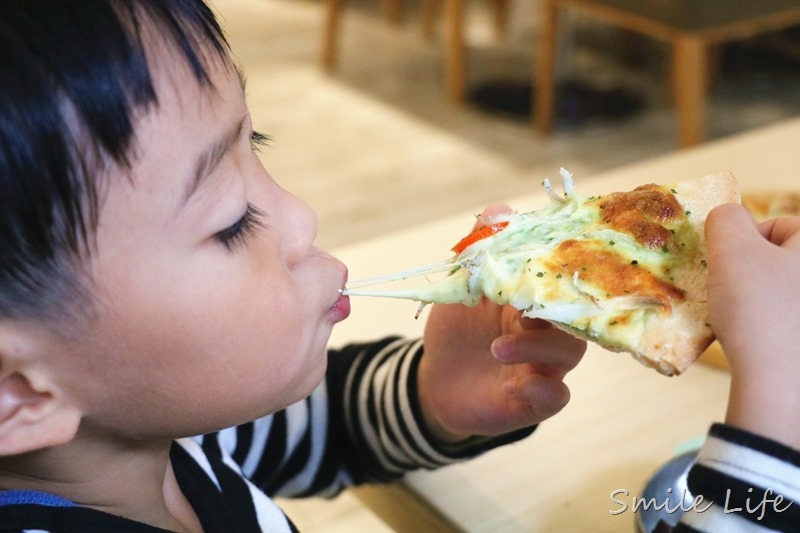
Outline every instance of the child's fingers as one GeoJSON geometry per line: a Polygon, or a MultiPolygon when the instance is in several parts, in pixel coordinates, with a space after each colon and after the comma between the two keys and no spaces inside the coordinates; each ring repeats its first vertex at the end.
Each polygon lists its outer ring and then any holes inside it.
{"type": "Polygon", "coordinates": [[[705,232],[710,272],[717,275],[720,268],[732,271],[747,266],[740,261],[741,257],[749,255],[754,247],[759,247],[767,244],[757,225],[749,211],[739,204],[723,204],[711,210],[705,222],[705,232]]]}
{"type": "Polygon", "coordinates": [[[554,328],[544,330],[540,329],[528,330],[499,337],[492,342],[491,349],[494,357],[503,364],[527,364],[542,365],[552,368],[558,369],[563,373],[570,371],[579,363],[586,349],[586,342],[559,330],[554,328]]]}
{"type": "Polygon", "coordinates": [[[764,237],[774,244],[781,246],[788,243],[791,239],[796,239],[800,242],[800,217],[780,217],[782,218],[771,219],[758,225],[759,230],[764,237]]]}
{"type": "Polygon", "coordinates": [[[705,226],[705,231],[709,248],[714,249],[721,248],[732,249],[731,243],[743,244],[752,242],[757,233],[770,242],[781,247],[793,239],[800,239],[800,217],[795,216],[775,218],[761,223],[757,225],[749,211],[743,206],[736,204],[724,204],[713,209],[707,218],[705,226]]]}
{"type": "Polygon", "coordinates": [[[505,213],[510,213],[512,210],[508,204],[504,203],[494,203],[486,207],[481,214],[481,217],[487,217],[505,213]]]}
{"type": "Polygon", "coordinates": [[[705,234],[710,247],[729,246],[731,242],[735,242],[752,237],[758,234],[758,228],[752,216],[748,210],[739,204],[730,203],[718,206],[711,210],[705,223],[705,234]]]}
{"type": "Polygon", "coordinates": [[[494,203],[496,204],[491,204],[484,209],[478,217],[473,227],[473,231],[487,225],[482,220],[498,215],[513,212],[510,206],[504,203],[494,203]]]}
{"type": "Polygon", "coordinates": [[[540,330],[545,329],[556,328],[553,325],[545,320],[538,318],[533,318],[525,317],[520,314],[519,321],[520,327],[524,330],[540,330]]]}
{"type": "Polygon", "coordinates": [[[517,405],[516,415],[521,418],[515,422],[522,427],[539,423],[561,411],[568,404],[570,397],[570,392],[567,386],[560,379],[531,374],[510,379],[504,385],[504,391],[508,398],[517,405]]]}

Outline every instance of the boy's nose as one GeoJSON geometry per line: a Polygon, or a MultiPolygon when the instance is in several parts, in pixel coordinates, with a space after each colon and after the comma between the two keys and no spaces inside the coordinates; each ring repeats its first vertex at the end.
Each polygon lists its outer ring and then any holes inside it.
{"type": "Polygon", "coordinates": [[[310,206],[290,193],[283,191],[285,196],[281,201],[284,205],[282,221],[284,228],[284,252],[287,265],[291,268],[303,259],[311,248],[317,235],[318,227],[318,219],[316,214],[310,206]]]}

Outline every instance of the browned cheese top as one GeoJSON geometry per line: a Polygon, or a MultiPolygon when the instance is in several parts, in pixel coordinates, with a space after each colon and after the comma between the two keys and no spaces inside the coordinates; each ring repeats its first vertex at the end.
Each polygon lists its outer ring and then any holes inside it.
{"type": "Polygon", "coordinates": [[[563,278],[572,278],[576,272],[580,281],[592,284],[605,297],[629,296],[633,295],[651,300],[668,312],[673,302],[685,300],[685,293],[672,282],[669,271],[676,262],[675,258],[686,249],[686,235],[684,229],[687,223],[687,214],[670,189],[656,185],[643,185],[629,192],[612,193],[592,200],[601,212],[597,224],[631,236],[640,246],[652,250],[641,257],[652,257],[653,250],[664,258],[656,264],[645,264],[624,255],[614,248],[614,243],[597,240],[567,240],[556,248],[549,267],[563,278]]]}
{"type": "Polygon", "coordinates": [[[549,265],[553,272],[563,278],[570,278],[577,272],[579,281],[591,283],[610,297],[636,295],[651,299],[669,311],[672,301],[682,301],[685,297],[684,292],[671,283],[654,275],[646,265],[641,265],[634,261],[630,261],[614,251],[606,249],[606,244],[599,241],[583,240],[566,240],[557,247],[553,256],[553,263],[549,265]]]}
{"type": "Polygon", "coordinates": [[[673,247],[673,233],[666,225],[675,225],[684,221],[686,216],[680,204],[670,190],[654,184],[640,186],[629,192],[614,193],[595,200],[601,211],[602,222],[611,228],[631,235],[642,245],[655,249],[661,248],[666,250],[673,247]]]}

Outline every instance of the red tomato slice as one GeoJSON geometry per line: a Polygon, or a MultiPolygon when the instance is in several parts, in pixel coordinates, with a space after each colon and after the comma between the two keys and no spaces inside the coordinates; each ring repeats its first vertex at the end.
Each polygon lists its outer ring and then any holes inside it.
{"type": "Polygon", "coordinates": [[[471,233],[459,241],[451,250],[457,254],[461,253],[468,247],[474,243],[485,238],[495,234],[505,228],[508,224],[508,222],[497,222],[499,223],[479,227],[471,232],[471,233]]]}

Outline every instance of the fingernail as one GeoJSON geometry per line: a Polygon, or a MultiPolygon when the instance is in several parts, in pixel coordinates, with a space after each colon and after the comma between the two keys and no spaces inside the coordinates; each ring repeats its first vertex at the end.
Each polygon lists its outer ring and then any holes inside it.
{"type": "Polygon", "coordinates": [[[491,352],[494,358],[502,362],[506,361],[509,356],[509,343],[501,337],[494,340],[490,347],[491,352]]]}

